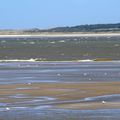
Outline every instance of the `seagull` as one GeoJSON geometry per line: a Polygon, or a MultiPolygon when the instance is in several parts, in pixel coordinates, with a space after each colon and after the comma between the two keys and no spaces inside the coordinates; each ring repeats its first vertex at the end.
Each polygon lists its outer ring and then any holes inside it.
{"type": "Polygon", "coordinates": [[[8,107],[6,107],[6,110],[9,111],[11,109],[8,107]]]}
{"type": "Polygon", "coordinates": [[[102,104],[105,104],[107,102],[103,101],[102,100],[102,104]]]}

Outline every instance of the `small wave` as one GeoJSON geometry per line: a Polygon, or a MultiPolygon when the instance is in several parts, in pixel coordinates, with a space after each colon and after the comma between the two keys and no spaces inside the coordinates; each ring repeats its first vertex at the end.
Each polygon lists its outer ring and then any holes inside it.
{"type": "Polygon", "coordinates": [[[77,60],[77,62],[93,62],[95,60],[90,59],[87,59],[83,60],[77,60]]]}
{"type": "Polygon", "coordinates": [[[101,62],[104,61],[102,62],[107,61],[115,61],[109,58],[96,58],[94,59],[88,59],[80,60],[76,60],[79,62],[101,62]]]}
{"type": "Polygon", "coordinates": [[[65,43],[65,40],[60,40],[62,41],[58,41],[61,43],[65,43]]]}
{"type": "Polygon", "coordinates": [[[6,59],[0,60],[0,62],[36,62],[38,60],[36,59],[30,58],[32,59],[23,60],[25,59],[6,59]]]}

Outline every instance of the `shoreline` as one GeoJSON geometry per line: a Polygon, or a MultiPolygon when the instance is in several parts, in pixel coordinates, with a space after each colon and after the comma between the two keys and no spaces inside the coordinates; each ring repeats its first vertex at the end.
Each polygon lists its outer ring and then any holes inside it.
{"type": "Polygon", "coordinates": [[[63,60],[54,61],[44,60],[30,59],[2,59],[1,58],[0,63],[3,62],[49,62],[53,63],[51,62],[57,63],[57,62],[61,63],[68,62],[72,63],[73,62],[80,63],[84,62],[82,63],[87,62],[120,62],[120,60],[100,60],[92,59],[94,60],[90,59],[78,60],[65,60],[67,61],[63,60]]]}
{"type": "Polygon", "coordinates": [[[40,34],[22,34],[14,35],[16,34],[11,35],[13,34],[9,35],[0,35],[0,38],[5,37],[9,37],[7,38],[12,37],[110,37],[114,36],[112,37],[116,36],[120,36],[120,33],[42,33],[40,34]]]}

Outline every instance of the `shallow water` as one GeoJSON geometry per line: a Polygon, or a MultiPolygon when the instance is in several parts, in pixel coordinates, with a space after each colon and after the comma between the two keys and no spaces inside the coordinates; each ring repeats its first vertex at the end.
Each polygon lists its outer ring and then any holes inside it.
{"type": "Polygon", "coordinates": [[[7,84],[28,83],[63,83],[90,82],[105,82],[116,81],[120,81],[120,62],[87,62],[83,63],[79,62],[9,62],[7,63],[1,63],[0,66],[0,84],[7,84]]]}
{"type": "Polygon", "coordinates": [[[109,37],[24,37],[19,38],[19,37],[10,38],[6,37],[0,38],[0,59],[26,59],[37,58],[37,59],[42,61],[51,60],[51,61],[56,60],[71,60],[88,59],[105,58],[115,60],[119,60],[120,58],[120,37],[118,36],[113,36],[109,37]]]}
{"type": "Polygon", "coordinates": [[[56,109],[52,109],[50,110],[46,108],[48,107],[40,109],[35,109],[34,111],[30,109],[24,108],[14,108],[10,111],[6,112],[7,111],[1,111],[0,118],[1,118],[5,120],[119,120],[120,116],[120,109],[114,109],[108,110],[110,109],[93,110],[72,110],[56,109]]]}

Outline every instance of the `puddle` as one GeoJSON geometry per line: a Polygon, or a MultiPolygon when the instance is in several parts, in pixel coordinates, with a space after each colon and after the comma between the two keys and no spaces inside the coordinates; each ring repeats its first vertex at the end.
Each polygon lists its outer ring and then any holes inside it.
{"type": "Polygon", "coordinates": [[[33,108],[35,109],[47,109],[53,107],[50,105],[43,105],[45,106],[39,106],[33,108]]]}
{"type": "Polygon", "coordinates": [[[0,103],[0,107],[3,107],[7,105],[6,103],[0,103]]]}
{"type": "Polygon", "coordinates": [[[113,94],[111,95],[106,95],[93,97],[89,97],[82,100],[85,102],[93,102],[104,101],[108,102],[106,101],[111,102],[120,102],[120,94],[113,94]]]}
{"type": "Polygon", "coordinates": [[[24,94],[15,94],[17,95],[13,95],[9,96],[9,98],[22,99],[26,99],[30,97],[24,94]]]}
{"type": "MultiPolygon", "coordinates": [[[[38,87],[23,87],[21,88],[16,88],[16,90],[32,90],[30,89],[34,90],[32,89],[38,89],[38,87]]],[[[31,82],[31,84],[32,84],[32,83],[31,82]]]]}

